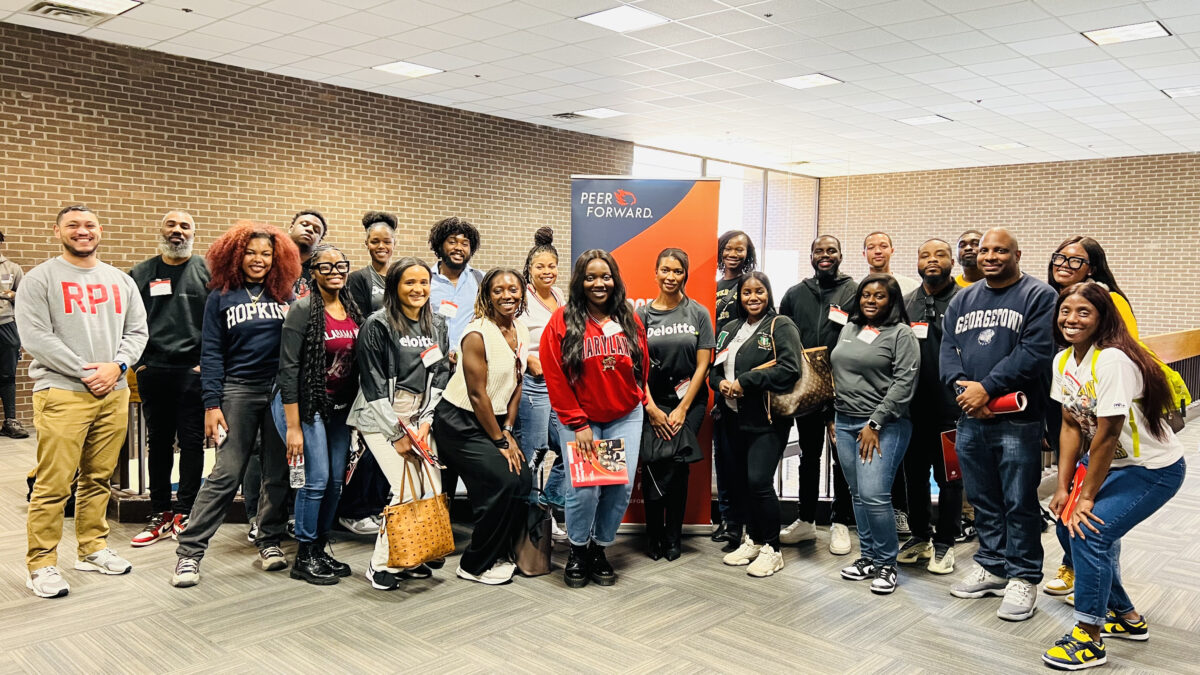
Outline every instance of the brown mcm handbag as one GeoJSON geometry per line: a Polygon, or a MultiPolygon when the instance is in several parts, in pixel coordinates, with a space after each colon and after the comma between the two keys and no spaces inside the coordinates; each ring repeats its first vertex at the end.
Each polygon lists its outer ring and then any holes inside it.
{"type": "Polygon", "coordinates": [[[410,472],[410,462],[405,462],[404,476],[401,489],[407,486],[412,499],[385,507],[384,515],[389,547],[388,566],[394,568],[410,568],[432,560],[443,558],[454,551],[454,543],[446,495],[437,489],[437,484],[427,463],[420,462],[436,493],[433,497],[423,498],[425,479],[421,477],[422,491],[418,492],[410,472]]]}
{"type": "MultiPolygon", "coordinates": [[[[772,418],[778,416],[789,418],[806,415],[819,410],[835,398],[835,393],[831,367],[827,347],[823,346],[806,349],[801,344],[800,377],[788,392],[767,392],[768,409],[772,418]]],[[[777,361],[774,332],[776,316],[771,325],[772,351],[776,358],[755,368],[760,369],[774,366],[777,361]]]]}

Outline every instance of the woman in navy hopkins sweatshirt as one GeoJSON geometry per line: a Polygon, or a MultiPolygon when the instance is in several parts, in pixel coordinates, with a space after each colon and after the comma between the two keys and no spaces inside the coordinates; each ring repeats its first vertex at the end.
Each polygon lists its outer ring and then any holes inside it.
{"type": "Polygon", "coordinates": [[[178,558],[171,584],[177,587],[194,586],[199,580],[199,562],[232,502],[259,433],[262,437],[262,486],[257,544],[263,570],[283,569],[288,565],[278,545],[286,526],[285,500],[288,488],[288,470],[284,446],[271,417],[269,403],[279,360],[281,332],[293,286],[300,273],[299,253],[293,241],[282,231],[270,225],[244,224],[233,227],[212,244],[206,257],[212,276],[202,327],[201,374],[206,436],[218,444],[216,466],[199,491],[187,528],[179,535],[178,558]]]}

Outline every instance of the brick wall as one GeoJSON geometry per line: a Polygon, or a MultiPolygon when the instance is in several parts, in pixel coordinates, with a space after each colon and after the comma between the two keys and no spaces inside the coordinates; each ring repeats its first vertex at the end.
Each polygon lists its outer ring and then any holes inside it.
{"type": "MultiPolygon", "coordinates": [[[[448,215],[465,216],[481,228],[483,244],[474,264],[484,268],[501,263],[522,266],[536,227],[554,225],[562,251],[569,251],[570,174],[630,174],[632,144],[364,92],[0,23],[0,183],[0,226],[7,239],[2,252],[26,269],[58,253],[58,244],[49,239],[54,215],[63,204],[82,202],[97,210],[105,229],[100,259],[125,269],[155,253],[157,222],[169,208],[185,208],[197,218],[199,254],[235,219],[248,218],[285,226],[297,210],[315,206],[330,221],[329,241],[345,250],[356,268],[367,262],[360,219],[365,210],[383,209],[396,213],[401,223],[395,255],[418,254],[431,261],[426,241],[428,226],[448,215]]],[[[28,419],[28,383],[23,362],[18,383],[22,418],[28,419]]]]}
{"type": "Polygon", "coordinates": [[[1023,250],[1022,269],[1045,280],[1049,256],[1062,240],[1077,233],[1092,236],[1104,246],[1117,281],[1128,295],[1143,336],[1200,326],[1200,315],[1192,301],[1192,288],[1200,277],[1200,249],[1196,244],[1200,226],[1200,153],[1181,154],[831,178],[821,179],[819,229],[843,239],[846,272],[859,279],[866,271],[860,242],[869,231],[884,230],[892,235],[897,251],[891,269],[915,278],[917,247],[930,236],[954,241],[964,229],[1004,225],[1014,230],[1023,250]]]}

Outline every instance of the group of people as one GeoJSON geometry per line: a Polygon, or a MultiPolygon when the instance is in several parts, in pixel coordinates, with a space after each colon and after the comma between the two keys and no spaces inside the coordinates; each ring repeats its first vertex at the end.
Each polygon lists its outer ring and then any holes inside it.
{"type": "Polygon", "coordinates": [[[834,483],[829,549],[849,555],[855,526],[860,554],[840,575],[884,596],[898,587],[898,564],[924,562],[933,574],[952,573],[965,491],[979,542],[975,567],[949,589],[956,598],[1003,596],[997,616],[1018,622],[1033,615],[1043,570],[1042,517],[1037,497],[1043,442],[1059,449],[1059,488],[1051,502],[1064,552],[1063,566],[1045,591],[1073,598],[1079,624],[1042,657],[1050,666],[1074,670],[1105,662],[1103,637],[1145,639],[1148,628],[1120,584],[1120,537],[1167,502],[1182,484],[1185,461],[1167,416],[1180,405],[1158,360],[1139,343],[1134,318],[1098,243],[1087,237],[1068,238],[1051,257],[1048,283],[1022,272],[1017,238],[1004,228],[964,232],[954,243],[930,238],[917,250],[918,281],[891,271],[892,241],[883,231],[866,236],[862,251],[872,271],[858,282],[841,272],[842,243],[826,234],[811,242],[812,275],[776,298],[749,236],[737,230],[719,237],[715,323],[705,305],[687,295],[690,259],[681,249],[666,248],[656,258],[657,297],[634,310],[614,256],[596,248],[575,259],[565,295],[557,289],[559,258],[550,228],[539,229],[522,268],[473,269],[481,234],[469,221],[447,217],[429,230],[433,266],[414,256],[392,260],[397,222],[391,214],[370,211],[362,220],[371,264],[353,273],[345,253],[323,242],[329,225],[317,210],[300,211],[287,229],[243,222],[219,236],[203,259],[191,252],[197,223],[187,211],[173,210],[162,218],[158,254],[124,274],[96,258],[103,228],[89,207],[74,204],[59,212],[53,229],[64,250],[12,284],[17,332],[30,355],[39,456],[29,510],[28,587],[40,597],[61,597],[70,589],[56,562],[65,504],[75,483],[76,570],[124,575],[133,565],[106,545],[109,484],[127,427],[127,370],[135,374],[149,429],[150,521],[131,545],[178,539],[173,586],[196,586],[203,556],[240,487],[252,512],[259,565],[322,586],[353,573],[327,546],[345,487],[358,486],[359,514],[379,532],[364,574],[374,589],[394,590],[406,579],[430,577],[443,559],[408,568],[389,567],[389,535],[378,514],[388,505],[465,485],[475,527],[455,574],[490,586],[510,582],[517,570],[513,551],[534,500],[562,508],[568,551],[565,586],[614,585],[618,576],[608,557],[635,483],[575,487],[565,474],[563,456],[594,457],[605,441],[620,439],[630,474],[639,466],[646,509],[646,555],[678,559],[691,463],[706,455],[698,440],[705,417],[712,417],[723,563],[768,578],[784,567],[783,545],[815,540],[821,457],[828,449],[834,483]],[[793,418],[773,410],[772,397],[792,390],[821,350],[828,354],[836,396],[831,404],[793,418]],[[794,425],[801,448],[798,519],[784,528],[774,478],[794,425]],[[951,431],[962,480],[949,474],[942,438],[951,431]],[[280,547],[291,512],[298,548],[290,564],[280,547]],[[205,439],[216,444],[216,465],[202,481],[205,439]],[[428,471],[418,447],[431,446],[444,470],[428,471]],[[1010,394],[1025,402],[1014,413],[992,408],[1010,394]],[[304,484],[292,490],[288,476],[300,467],[304,484]],[[940,488],[935,523],[930,473],[940,488]],[[178,444],[178,492],[170,483],[178,444]],[[1086,480],[1074,484],[1078,463],[1087,466],[1086,480]],[[900,543],[900,512],[911,535],[900,543]]]}

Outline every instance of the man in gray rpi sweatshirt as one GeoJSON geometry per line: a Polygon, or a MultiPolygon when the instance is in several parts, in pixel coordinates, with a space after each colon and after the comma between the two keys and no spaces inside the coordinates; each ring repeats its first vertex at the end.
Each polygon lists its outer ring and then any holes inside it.
{"type": "Polygon", "coordinates": [[[110,482],[127,432],[129,391],[123,373],[139,358],[148,338],[146,314],[138,289],[129,276],[95,257],[103,231],[95,214],[83,205],[65,207],[57,216],[53,234],[62,244],[64,253],[37,266],[26,275],[17,292],[16,321],[21,341],[33,358],[28,373],[34,381],[33,408],[38,441],[36,479],[28,510],[27,587],[40,597],[65,597],[70,587],[57,568],[57,549],[62,533],[64,506],[78,471],[75,523],[78,544],[74,570],[125,575],[132,565],[107,547],[108,526],[105,515],[110,495],[110,482]]]}

